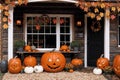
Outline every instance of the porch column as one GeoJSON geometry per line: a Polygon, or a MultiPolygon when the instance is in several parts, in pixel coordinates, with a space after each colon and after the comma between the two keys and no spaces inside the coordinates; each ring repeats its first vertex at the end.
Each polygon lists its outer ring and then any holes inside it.
{"type": "MultiPolygon", "coordinates": [[[[108,58],[109,60],[110,58],[110,19],[106,17],[105,18],[105,22],[104,35],[104,57],[108,58]]],[[[106,11],[109,11],[109,9],[106,9],[106,11]]],[[[106,16],[106,15],[105,14],[105,16],[106,16]]]]}
{"type": "Polygon", "coordinates": [[[9,13],[10,15],[9,16],[10,22],[8,22],[8,27],[9,25],[8,30],[8,59],[9,61],[12,57],[13,59],[13,7],[10,7],[9,13]]]}
{"type": "MultiPolygon", "coordinates": [[[[0,62],[2,59],[2,27],[0,27],[0,62]]],[[[2,20],[2,14],[1,16],[2,11],[0,9],[0,19],[2,20]]],[[[1,22],[3,21],[0,21],[0,26],[2,26],[2,23],[1,22]]],[[[1,4],[0,3],[0,5],[1,5],[1,4]]]]}

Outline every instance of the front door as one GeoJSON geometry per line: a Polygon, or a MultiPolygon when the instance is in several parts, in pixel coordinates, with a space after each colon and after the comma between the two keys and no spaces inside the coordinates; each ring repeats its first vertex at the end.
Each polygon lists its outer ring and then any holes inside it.
{"type": "Polygon", "coordinates": [[[101,19],[103,20],[98,21],[95,19],[87,18],[87,66],[96,66],[96,60],[101,56],[99,55],[104,54],[104,18],[101,19]]]}

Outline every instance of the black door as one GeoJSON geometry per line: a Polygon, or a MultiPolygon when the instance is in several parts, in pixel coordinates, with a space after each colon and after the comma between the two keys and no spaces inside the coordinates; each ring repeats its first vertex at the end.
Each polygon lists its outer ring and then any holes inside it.
{"type": "Polygon", "coordinates": [[[104,18],[101,19],[103,20],[98,21],[95,19],[87,18],[87,66],[96,66],[96,61],[100,56],[100,55],[104,53],[104,18]]]}

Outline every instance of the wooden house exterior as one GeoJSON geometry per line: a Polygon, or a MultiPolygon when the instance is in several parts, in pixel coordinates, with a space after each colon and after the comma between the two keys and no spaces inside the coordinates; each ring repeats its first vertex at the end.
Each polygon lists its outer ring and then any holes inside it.
{"type": "Polygon", "coordinates": [[[0,40],[2,45],[1,47],[2,51],[1,54],[3,55],[7,55],[7,59],[9,60],[11,58],[16,54],[14,50],[14,41],[19,40],[25,40],[26,43],[31,42],[31,44],[35,44],[36,45],[38,44],[37,41],[35,41],[37,38],[42,39],[44,39],[39,41],[39,45],[40,50],[51,50],[55,47],[58,51],[63,42],[67,44],[68,45],[70,45],[70,42],[74,40],[79,40],[83,44],[80,49],[80,52],[76,57],[82,58],[84,62],[84,65],[85,67],[90,66],[95,66],[96,59],[100,57],[101,54],[104,54],[104,57],[108,58],[112,63],[112,61],[115,55],[120,53],[120,49],[119,44],[120,46],[119,36],[120,38],[119,33],[120,19],[119,14],[114,20],[110,20],[110,19],[104,17],[100,22],[95,24],[98,25],[100,24],[101,28],[100,30],[96,32],[92,31],[91,27],[91,23],[95,20],[93,20],[87,17],[85,12],[78,7],[76,6],[74,2],[39,2],[35,1],[37,2],[31,2],[26,5],[16,6],[15,8],[11,8],[9,11],[10,13],[10,17],[11,21],[9,24],[9,28],[6,30],[2,30],[2,34],[0,34],[1,40],[0,40]],[[41,28],[39,31],[36,30],[30,27],[34,25],[34,19],[41,16],[46,17],[46,16],[51,18],[50,19],[51,23],[42,24],[41,21],[37,20],[36,21],[40,24],[41,28]],[[16,21],[21,19],[22,23],[20,26],[16,25],[16,21]],[[81,25],[79,27],[77,24],[78,21],[81,21],[81,25]],[[63,24],[59,21],[63,19],[64,19],[63,24]],[[56,19],[56,22],[54,23],[53,19],[56,19]],[[44,40],[46,41],[46,44],[43,44],[44,40]],[[45,46],[40,46],[40,44],[44,45],[45,46]],[[37,33],[38,31],[39,33],[39,34],[37,33]],[[93,65],[91,64],[92,62],[93,64],[93,65]]]}

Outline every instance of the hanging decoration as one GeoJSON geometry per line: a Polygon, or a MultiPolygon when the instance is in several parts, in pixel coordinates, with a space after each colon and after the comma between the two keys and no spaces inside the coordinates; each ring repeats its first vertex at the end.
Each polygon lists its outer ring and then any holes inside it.
{"type": "Polygon", "coordinates": [[[93,32],[97,32],[101,30],[101,26],[100,21],[96,21],[94,22],[93,20],[91,27],[91,29],[93,32]]]}
{"type": "Polygon", "coordinates": [[[4,29],[8,29],[8,23],[12,21],[9,19],[9,9],[11,6],[14,7],[17,5],[19,5],[19,6],[23,4],[23,5],[27,5],[28,1],[29,0],[1,0],[0,3],[0,9],[2,12],[2,28],[4,29]]]}
{"type": "Polygon", "coordinates": [[[120,11],[120,5],[119,0],[112,1],[110,0],[105,1],[107,0],[89,0],[91,1],[85,0],[78,0],[78,3],[76,3],[76,6],[80,7],[83,11],[87,13],[88,17],[91,17],[92,19],[95,18],[98,20],[102,20],[100,19],[105,16],[106,17],[112,19],[112,20],[116,18],[117,13],[119,13],[120,11]]]}
{"type": "Polygon", "coordinates": [[[50,19],[48,15],[45,14],[39,17],[37,15],[35,18],[35,21],[34,21],[36,25],[35,28],[36,26],[36,30],[40,30],[41,26],[40,28],[40,25],[47,24],[50,22],[50,19]]]}

